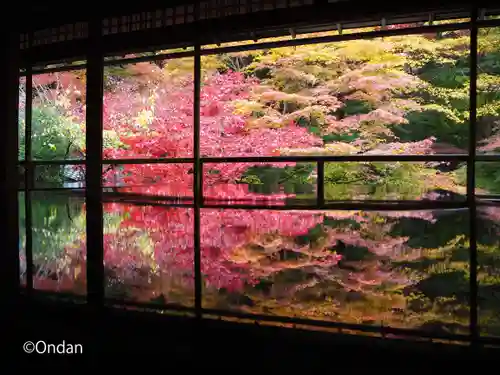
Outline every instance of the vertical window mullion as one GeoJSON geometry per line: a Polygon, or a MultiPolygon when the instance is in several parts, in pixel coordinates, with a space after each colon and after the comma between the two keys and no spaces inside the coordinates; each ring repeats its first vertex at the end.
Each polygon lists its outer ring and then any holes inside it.
{"type": "Polygon", "coordinates": [[[325,162],[323,161],[318,161],[317,164],[317,190],[316,188],[317,194],[317,206],[322,207],[324,207],[325,202],[324,185],[324,168],[325,162]]]}
{"type": "Polygon", "coordinates": [[[102,135],[103,131],[102,120],[103,96],[103,55],[101,45],[101,19],[89,23],[89,46],[87,56],[87,70],[86,137],[86,203],[87,261],[87,287],[88,303],[94,307],[102,307],[104,302],[104,276],[103,253],[103,218],[102,195],[102,135]]]}
{"type": "Polygon", "coordinates": [[[200,155],[200,101],[201,79],[201,63],[200,46],[197,42],[195,46],[194,67],[194,113],[193,118],[194,124],[194,148],[193,150],[194,162],[194,249],[195,297],[195,310],[197,318],[201,318],[202,304],[202,286],[201,263],[201,221],[200,217],[201,213],[202,195],[202,165],[200,155]]]}
{"type": "Polygon", "coordinates": [[[477,280],[477,212],[475,198],[475,173],[476,151],[476,137],[477,131],[476,127],[477,101],[477,65],[478,61],[477,57],[478,35],[477,19],[478,13],[477,9],[473,9],[471,13],[470,44],[470,66],[469,103],[470,107],[469,128],[469,153],[467,165],[467,197],[469,212],[469,236],[470,268],[470,332],[473,342],[479,337],[478,326],[478,310],[477,302],[478,298],[477,293],[478,289],[477,280]]]}
{"type": "MultiPolygon", "coordinates": [[[[32,292],[34,286],[33,275],[34,266],[33,261],[32,226],[32,209],[31,192],[33,188],[34,167],[32,157],[32,114],[33,82],[32,67],[30,64],[26,70],[26,87],[25,110],[25,136],[24,140],[25,152],[24,198],[25,232],[26,278],[26,288],[28,293],[32,292]]],[[[31,36],[28,40],[32,40],[31,36]]]]}
{"type": "Polygon", "coordinates": [[[1,232],[2,242],[0,256],[0,276],[4,306],[10,306],[4,311],[8,324],[12,319],[15,323],[16,313],[15,304],[19,296],[20,284],[19,233],[19,208],[18,203],[19,191],[18,164],[19,126],[18,122],[19,104],[19,32],[9,29],[3,30],[1,42],[5,57],[2,60],[2,90],[3,98],[0,111],[2,118],[1,136],[3,141],[0,158],[2,161],[0,169],[0,211],[7,219],[3,222],[1,232]]]}

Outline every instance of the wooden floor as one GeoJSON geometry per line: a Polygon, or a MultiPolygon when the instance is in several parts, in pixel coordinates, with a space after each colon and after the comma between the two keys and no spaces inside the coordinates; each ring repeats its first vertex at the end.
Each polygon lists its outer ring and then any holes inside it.
{"type": "Polygon", "coordinates": [[[349,368],[354,372],[378,369],[399,368],[398,373],[405,367],[409,369],[421,368],[433,372],[432,363],[438,361],[450,367],[454,361],[487,360],[499,358],[499,352],[492,349],[487,350],[454,345],[423,343],[287,329],[278,327],[267,327],[220,321],[203,321],[126,311],[106,310],[100,313],[99,317],[82,306],[22,302],[17,311],[11,315],[13,329],[6,328],[8,343],[9,358],[17,358],[17,367],[45,368],[55,370],[62,366],[73,369],[87,368],[103,371],[111,371],[115,368],[132,367],[145,371],[160,370],[164,372],[200,370],[241,372],[248,370],[265,372],[271,370],[309,373],[319,371],[334,371],[338,368],[349,368]],[[63,355],[25,354],[22,348],[25,341],[53,343],[82,344],[83,354],[63,355]]]}

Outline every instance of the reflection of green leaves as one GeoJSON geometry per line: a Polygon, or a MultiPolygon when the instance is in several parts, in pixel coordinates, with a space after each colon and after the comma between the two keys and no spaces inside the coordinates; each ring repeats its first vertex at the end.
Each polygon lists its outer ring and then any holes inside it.
{"type": "Polygon", "coordinates": [[[387,199],[392,196],[399,199],[415,199],[427,191],[425,184],[425,177],[428,172],[424,164],[418,163],[398,163],[400,162],[388,163],[369,162],[363,163],[346,162],[342,163],[325,163],[325,199],[339,200],[358,199],[359,196],[364,196],[368,195],[373,199],[387,199]]]}
{"type": "MultiPolygon", "coordinates": [[[[38,192],[32,194],[32,233],[33,255],[35,263],[39,264],[53,260],[60,256],[66,247],[74,243],[75,241],[83,239],[85,235],[85,215],[82,211],[82,201],[62,194],[46,194],[38,192]]],[[[20,210],[20,235],[25,242],[25,221],[24,209],[20,210]]],[[[24,208],[24,201],[24,196],[20,196],[20,207],[24,208]]]]}
{"type": "Polygon", "coordinates": [[[296,237],[295,241],[299,244],[303,245],[308,244],[312,246],[313,245],[318,241],[326,237],[326,233],[323,226],[319,224],[314,227],[309,229],[307,233],[307,234],[300,236],[296,237]]]}
{"type": "Polygon", "coordinates": [[[126,220],[129,213],[125,212],[122,218],[122,215],[114,213],[109,213],[105,212],[103,216],[103,223],[104,233],[107,234],[116,233],[121,224],[122,220],[124,219],[126,220]]]}
{"type": "Polygon", "coordinates": [[[400,218],[394,225],[390,233],[394,237],[409,237],[407,244],[411,247],[416,248],[436,249],[445,246],[459,236],[468,232],[468,222],[469,216],[467,211],[458,211],[453,214],[442,213],[435,222],[430,222],[425,220],[421,220],[409,218],[400,218]]]}
{"type": "Polygon", "coordinates": [[[278,168],[274,167],[252,167],[247,170],[239,181],[249,185],[249,190],[255,193],[262,194],[271,194],[282,193],[303,195],[312,193],[314,190],[314,182],[311,177],[314,168],[314,164],[305,163],[301,163],[293,167],[278,168]]]}
{"type": "Polygon", "coordinates": [[[168,302],[163,294],[158,295],[160,296],[154,297],[150,300],[150,303],[155,304],[164,305],[168,302]]]}

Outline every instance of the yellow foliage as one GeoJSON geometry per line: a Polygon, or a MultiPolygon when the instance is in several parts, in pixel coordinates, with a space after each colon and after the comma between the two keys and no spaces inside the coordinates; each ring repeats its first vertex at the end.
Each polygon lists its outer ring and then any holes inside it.
{"type": "Polygon", "coordinates": [[[249,116],[256,112],[261,112],[265,110],[265,107],[260,103],[256,101],[238,100],[237,100],[233,102],[234,109],[233,113],[237,115],[249,116]]]}
{"type": "Polygon", "coordinates": [[[248,129],[263,128],[278,128],[282,127],[287,123],[285,119],[277,117],[278,116],[261,116],[263,117],[256,118],[252,118],[247,120],[246,126],[248,129]]]}
{"type": "Polygon", "coordinates": [[[201,56],[201,66],[202,72],[208,71],[208,72],[212,71],[216,71],[218,69],[223,67],[224,65],[221,59],[216,55],[207,55],[205,56],[201,56]]]}
{"type": "Polygon", "coordinates": [[[319,105],[312,105],[296,111],[286,116],[286,119],[289,121],[293,120],[295,121],[301,118],[305,118],[315,122],[320,125],[325,125],[325,118],[330,109],[328,107],[319,105]]]}
{"type": "Polygon", "coordinates": [[[333,154],[338,155],[342,155],[355,154],[359,152],[358,148],[350,144],[342,142],[333,142],[335,143],[330,143],[325,145],[325,150],[330,153],[333,154]]]}
{"type": "Polygon", "coordinates": [[[370,61],[374,59],[379,59],[381,55],[386,54],[391,51],[393,45],[381,39],[374,40],[357,40],[338,43],[338,48],[335,53],[341,58],[353,61],[370,61]]]}
{"type": "Polygon", "coordinates": [[[169,76],[173,78],[183,78],[190,74],[194,74],[194,57],[187,57],[185,58],[167,60],[163,68],[163,72],[164,72],[166,76],[169,76]]]}
{"type": "Polygon", "coordinates": [[[143,126],[145,126],[151,124],[154,118],[154,114],[153,111],[149,110],[143,110],[138,113],[138,115],[135,119],[136,124],[143,126]]]}
{"type": "Polygon", "coordinates": [[[335,143],[326,144],[324,148],[320,147],[314,147],[299,149],[295,149],[283,148],[278,150],[280,155],[285,156],[313,156],[336,155],[342,155],[355,154],[359,152],[359,149],[352,145],[347,143],[341,142],[333,142],[335,143]]]}
{"type": "Polygon", "coordinates": [[[278,91],[268,91],[260,94],[259,100],[264,103],[277,103],[279,102],[294,103],[301,106],[310,105],[312,101],[311,98],[295,94],[290,94],[278,91]]]}
{"type": "Polygon", "coordinates": [[[304,73],[315,76],[317,82],[322,82],[331,80],[336,78],[340,76],[343,72],[345,68],[342,64],[338,63],[332,63],[325,66],[318,64],[303,64],[300,68],[304,73]]]}

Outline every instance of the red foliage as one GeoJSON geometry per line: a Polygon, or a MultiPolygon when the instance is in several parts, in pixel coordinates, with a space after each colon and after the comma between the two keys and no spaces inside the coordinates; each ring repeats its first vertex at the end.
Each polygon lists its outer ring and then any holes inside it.
{"type": "MultiPolygon", "coordinates": [[[[192,157],[194,136],[193,97],[193,87],[190,79],[175,85],[163,84],[156,88],[154,95],[154,104],[146,107],[153,114],[147,127],[130,122],[130,118],[135,118],[145,107],[143,98],[131,88],[126,86],[106,95],[104,101],[104,125],[106,130],[114,130],[125,147],[119,148],[111,147],[104,150],[104,157],[111,159],[124,158],[157,158],[162,157],[175,158],[192,157]]],[[[321,140],[307,131],[291,122],[288,127],[277,129],[245,129],[246,117],[233,114],[233,100],[248,98],[251,87],[259,83],[253,79],[245,78],[242,73],[218,74],[208,77],[203,83],[200,101],[200,152],[202,156],[220,157],[245,156],[273,156],[277,148],[283,147],[292,148],[309,147],[321,144],[321,140]]],[[[121,173],[127,179],[127,191],[144,192],[142,186],[146,185],[149,193],[164,195],[173,191],[175,196],[192,196],[192,178],[188,177],[188,170],[193,167],[162,164],[125,166],[121,173]],[[151,183],[155,181],[162,181],[157,186],[151,183]]],[[[223,197],[257,199],[266,198],[249,193],[246,187],[232,185],[250,165],[242,163],[231,164],[223,163],[217,165],[205,166],[205,170],[218,169],[217,175],[205,174],[204,178],[207,196],[219,198],[223,197]]],[[[109,178],[113,172],[109,172],[104,178],[109,178]]]]}
{"type": "MultiPolygon", "coordinates": [[[[240,290],[246,285],[254,285],[263,277],[276,273],[291,266],[286,260],[275,259],[280,250],[308,255],[293,267],[307,267],[328,276],[341,257],[328,247],[338,239],[348,245],[366,247],[378,255],[386,255],[403,247],[405,239],[385,237],[367,241],[359,232],[348,230],[326,230],[328,240],[314,248],[297,244],[294,237],[307,234],[309,229],[322,224],[325,213],[311,212],[225,210],[201,210],[201,263],[204,288],[240,290]],[[255,243],[265,252],[256,255],[253,249],[246,248],[255,243]],[[267,237],[272,238],[272,247],[265,243],[267,237]]],[[[104,150],[104,157],[110,159],[153,158],[193,158],[194,130],[194,102],[192,81],[188,76],[184,82],[154,85],[149,97],[126,83],[105,94],[103,117],[105,130],[114,132],[122,146],[111,145],[104,150]]],[[[106,233],[104,240],[104,260],[106,268],[112,271],[116,279],[128,283],[137,281],[139,272],[151,274],[155,266],[185,288],[193,289],[194,273],[194,211],[190,208],[176,208],[109,204],[104,207],[106,214],[116,213],[122,218],[117,228],[106,233]],[[144,251],[147,246],[152,250],[152,255],[144,251]]],[[[245,116],[234,114],[233,101],[248,98],[251,90],[260,83],[239,73],[229,72],[208,77],[203,82],[200,99],[200,154],[206,157],[259,156],[273,156],[279,148],[295,149],[322,146],[322,140],[293,122],[282,128],[247,128],[245,116]]],[[[193,197],[192,164],[151,164],[125,165],[119,169],[108,169],[104,174],[104,186],[120,186],[122,192],[179,197],[193,197]]],[[[213,163],[204,165],[204,195],[211,198],[236,199],[270,199],[272,204],[283,204],[287,194],[266,196],[248,192],[248,185],[234,184],[253,163],[213,163]]],[[[391,273],[373,275],[373,280],[362,280],[349,273],[341,277],[346,285],[376,283],[391,273]]],[[[85,241],[71,246],[79,255],[86,254],[85,241]]],[[[295,163],[274,163],[278,168],[295,163]]]]}
{"type": "MultiPolygon", "coordinates": [[[[104,158],[173,158],[192,157],[194,136],[193,86],[190,78],[172,85],[163,83],[152,90],[150,98],[145,98],[144,93],[125,83],[105,94],[103,116],[104,128],[117,134],[122,147],[111,146],[104,149],[104,158]],[[144,110],[151,111],[147,126],[136,121],[144,110]]],[[[117,279],[129,283],[137,279],[137,273],[143,270],[151,273],[152,261],[171,278],[181,280],[184,287],[192,288],[194,277],[194,214],[192,209],[167,209],[163,207],[108,204],[103,208],[107,214],[119,214],[122,218],[116,231],[107,233],[104,239],[104,257],[106,267],[112,271],[117,279]],[[153,258],[144,253],[144,236],[145,232],[153,250],[153,258]]],[[[223,210],[219,211],[203,211],[201,217],[201,240],[202,270],[205,288],[241,289],[245,284],[255,284],[264,270],[232,260],[234,250],[246,244],[254,237],[274,233],[290,238],[307,233],[308,229],[321,222],[322,216],[312,212],[290,214],[285,211],[256,211],[223,210]]],[[[249,98],[250,89],[259,83],[238,73],[215,74],[203,82],[200,107],[201,123],[200,151],[203,156],[266,156],[275,154],[275,150],[282,147],[293,148],[321,145],[321,140],[291,122],[288,127],[279,129],[245,129],[246,117],[233,114],[233,100],[249,98]]],[[[120,186],[121,192],[179,197],[193,196],[192,164],[151,164],[126,165],[119,168],[107,168],[104,174],[104,186],[120,186]]],[[[250,193],[247,185],[233,184],[252,163],[221,164],[205,165],[205,192],[208,197],[228,199],[270,199],[276,204],[284,203],[285,194],[268,196],[250,193]],[[217,175],[209,174],[210,169],[217,169],[217,175]]],[[[340,257],[329,251],[316,258],[315,263],[336,264],[340,257]]],[[[80,256],[86,254],[86,245],[84,240],[68,249],[69,253],[76,251],[80,256]]],[[[294,163],[279,163],[280,168],[294,163]]]]}

